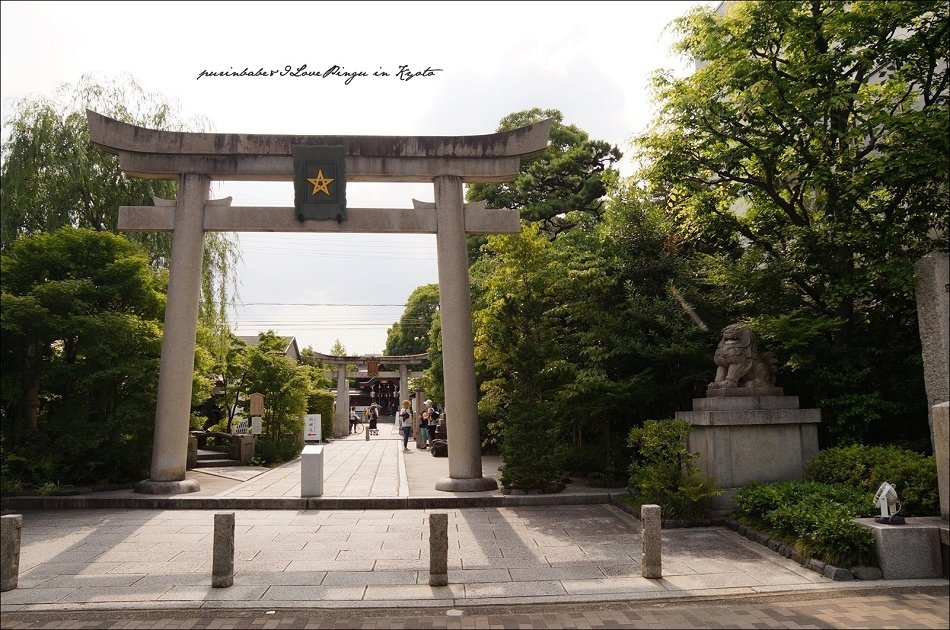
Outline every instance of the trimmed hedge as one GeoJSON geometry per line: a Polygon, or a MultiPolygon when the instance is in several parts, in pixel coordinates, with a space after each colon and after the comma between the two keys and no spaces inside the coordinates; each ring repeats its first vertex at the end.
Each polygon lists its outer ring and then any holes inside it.
{"type": "Polygon", "coordinates": [[[294,459],[300,455],[302,448],[302,440],[288,439],[275,441],[269,436],[263,434],[258,436],[256,443],[256,455],[263,464],[268,464],[279,463],[289,461],[294,459]]]}
{"type": "Polygon", "coordinates": [[[872,446],[855,445],[821,450],[808,462],[806,479],[827,484],[840,484],[874,494],[882,482],[887,481],[895,485],[902,507],[901,514],[905,516],[928,516],[939,515],[939,503],[936,460],[933,456],[927,457],[913,451],[894,446],[872,446]]]}
{"type": "Polygon", "coordinates": [[[902,505],[902,514],[909,516],[938,514],[937,474],[935,459],[895,446],[872,446],[854,445],[823,450],[809,461],[807,468],[808,481],[750,485],[739,489],[734,496],[739,520],[752,527],[766,530],[773,535],[795,545],[799,553],[841,566],[876,565],[873,537],[870,530],[853,522],[854,518],[873,516],[878,511],[873,502],[873,495],[884,480],[896,485],[902,505]]]}
{"type": "Polygon", "coordinates": [[[774,484],[753,484],[739,489],[734,496],[739,520],[753,527],[766,530],[777,537],[794,544],[803,556],[820,558],[827,562],[841,566],[876,565],[873,536],[870,530],[854,522],[853,518],[871,516],[874,512],[873,495],[841,485],[794,481],[774,484]]]}

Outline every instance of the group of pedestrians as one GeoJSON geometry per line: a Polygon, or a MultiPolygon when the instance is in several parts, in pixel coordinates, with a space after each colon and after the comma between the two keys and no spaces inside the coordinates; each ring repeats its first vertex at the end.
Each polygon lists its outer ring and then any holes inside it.
{"type": "MultiPolygon", "coordinates": [[[[419,416],[419,429],[422,442],[420,449],[428,449],[431,445],[430,426],[434,428],[438,417],[438,413],[431,400],[426,400],[423,404],[423,409],[419,416]]],[[[412,415],[409,401],[404,399],[398,417],[403,437],[403,448],[404,452],[409,452],[408,443],[412,428],[412,415]]]]}
{"type": "MultiPolygon", "coordinates": [[[[374,435],[378,434],[379,406],[374,403],[364,412],[364,420],[368,423],[370,435],[374,435]]],[[[354,404],[350,409],[349,417],[350,423],[350,434],[357,433],[357,424],[361,420],[354,404]]]]}
{"type": "MultiPolygon", "coordinates": [[[[422,440],[421,450],[430,448],[432,441],[432,435],[430,427],[434,430],[438,420],[439,413],[430,399],[423,402],[423,409],[419,416],[419,429],[422,440]]],[[[396,419],[403,437],[403,450],[409,452],[408,443],[412,430],[412,414],[410,401],[404,400],[398,413],[396,419]]],[[[377,426],[379,415],[379,407],[374,403],[367,408],[364,415],[369,425],[370,434],[378,434],[377,426]]],[[[350,423],[350,434],[357,433],[357,425],[361,420],[354,404],[350,409],[349,417],[350,423]]]]}

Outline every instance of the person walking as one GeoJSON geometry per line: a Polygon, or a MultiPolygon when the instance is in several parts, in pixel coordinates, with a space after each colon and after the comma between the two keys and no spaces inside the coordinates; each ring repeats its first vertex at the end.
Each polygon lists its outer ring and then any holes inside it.
{"type": "Polygon", "coordinates": [[[408,441],[410,436],[412,415],[410,409],[410,403],[408,400],[404,400],[399,415],[400,428],[403,436],[403,448],[404,452],[408,452],[408,441]]]}
{"type": "Polygon", "coordinates": [[[421,449],[427,449],[429,444],[429,430],[428,430],[430,415],[429,410],[424,410],[420,416],[419,427],[422,444],[421,449]]]}
{"type": "Polygon", "coordinates": [[[355,405],[351,406],[349,415],[350,425],[350,434],[356,433],[355,432],[356,425],[359,419],[359,417],[356,411],[355,405]]]}
{"type": "Polygon", "coordinates": [[[369,429],[371,435],[377,435],[378,433],[377,425],[379,417],[379,406],[374,403],[370,409],[369,429]]]}

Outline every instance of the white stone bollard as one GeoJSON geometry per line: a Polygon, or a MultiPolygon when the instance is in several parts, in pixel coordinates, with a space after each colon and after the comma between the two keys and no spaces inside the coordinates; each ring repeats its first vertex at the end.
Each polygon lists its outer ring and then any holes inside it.
{"type": "Polygon", "coordinates": [[[219,588],[232,586],[234,579],[235,516],[235,512],[214,514],[213,556],[212,569],[212,587],[219,588]]]}
{"type": "Polygon", "coordinates": [[[444,513],[429,514],[430,569],[429,582],[430,586],[446,586],[448,582],[447,575],[448,529],[448,515],[444,513]]]}
{"type": "Polygon", "coordinates": [[[18,583],[18,576],[22,523],[22,514],[0,516],[0,591],[8,591],[16,588],[18,583]]]}
{"type": "Polygon", "coordinates": [[[322,496],[323,490],[323,480],[324,476],[323,455],[324,445],[308,445],[304,447],[301,456],[301,497],[307,497],[322,496]]]}
{"type": "Polygon", "coordinates": [[[662,578],[661,555],[661,509],[659,505],[641,505],[642,543],[642,557],[641,561],[642,577],[653,579],[662,578]]]}

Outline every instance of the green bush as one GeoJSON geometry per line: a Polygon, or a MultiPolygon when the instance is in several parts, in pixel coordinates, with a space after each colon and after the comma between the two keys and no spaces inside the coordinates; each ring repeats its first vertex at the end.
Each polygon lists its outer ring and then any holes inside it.
{"type": "Polygon", "coordinates": [[[311,392],[308,398],[308,413],[321,415],[321,428],[323,440],[326,440],[333,436],[334,428],[334,405],[335,397],[332,392],[328,390],[319,389],[311,392]]]}
{"type": "Polygon", "coordinates": [[[737,514],[742,522],[755,527],[763,528],[785,540],[793,541],[799,552],[808,557],[818,557],[833,564],[848,566],[875,563],[873,537],[870,530],[852,521],[857,517],[867,517],[874,513],[873,496],[866,492],[842,485],[792,481],[773,484],[754,484],[740,488],[733,497],[737,507],[737,514]]]}
{"type": "Polygon", "coordinates": [[[683,420],[647,420],[642,427],[632,429],[627,442],[633,450],[633,458],[629,468],[630,475],[628,489],[636,505],[657,504],[661,506],[664,517],[673,519],[682,518],[702,518],[705,514],[709,499],[723,492],[701,475],[695,464],[696,456],[685,447],[690,425],[683,420]]]}
{"type": "Polygon", "coordinates": [[[939,500],[937,486],[937,472],[935,456],[928,457],[909,450],[894,446],[874,446],[854,445],[823,450],[814,456],[807,465],[807,479],[829,484],[841,484],[874,494],[882,482],[887,481],[895,485],[902,505],[901,515],[910,516],[929,516],[939,514],[939,500]]]}
{"type": "Polygon", "coordinates": [[[275,440],[269,436],[263,434],[258,436],[255,449],[255,455],[261,464],[270,464],[286,462],[295,459],[300,453],[302,449],[302,445],[300,440],[288,439],[275,440]]]}

